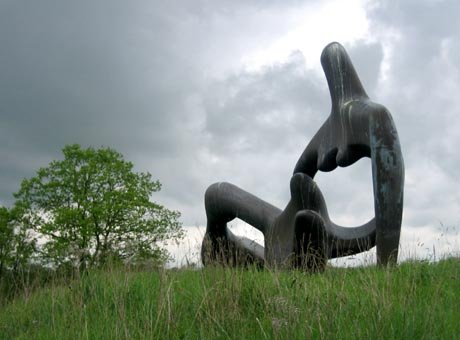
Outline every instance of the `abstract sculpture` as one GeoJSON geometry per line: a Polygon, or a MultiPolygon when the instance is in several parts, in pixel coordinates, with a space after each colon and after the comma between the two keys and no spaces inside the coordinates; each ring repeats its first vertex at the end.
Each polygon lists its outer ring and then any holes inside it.
{"type": "Polygon", "coordinates": [[[202,259],[204,266],[214,262],[231,264],[258,263],[276,267],[298,267],[310,270],[321,270],[326,265],[327,259],[354,254],[377,247],[377,263],[385,265],[397,262],[403,204],[404,166],[397,132],[391,116],[385,107],[370,101],[344,48],[339,43],[330,43],[322,52],[321,61],[327,80],[332,102],[331,113],[299,158],[290,181],[291,199],[283,211],[229,183],[217,183],[210,186],[205,193],[205,205],[207,217],[207,228],[202,248],[202,259]],[[336,225],[329,218],[325,202],[320,190],[313,179],[317,171],[333,171],[337,166],[347,167],[363,157],[371,157],[375,218],[361,226],[350,228],[336,225]],[[244,238],[236,237],[225,225],[234,218],[239,218],[261,231],[265,238],[265,247],[248,245],[244,238]]]}

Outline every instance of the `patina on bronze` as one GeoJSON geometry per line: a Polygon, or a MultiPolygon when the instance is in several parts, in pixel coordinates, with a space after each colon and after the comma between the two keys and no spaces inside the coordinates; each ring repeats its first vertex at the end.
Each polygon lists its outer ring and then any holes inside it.
{"type": "Polygon", "coordinates": [[[358,253],[377,247],[377,263],[383,265],[391,264],[397,261],[403,206],[404,164],[397,132],[392,118],[386,107],[370,101],[345,50],[339,43],[331,43],[322,51],[321,62],[328,83],[332,105],[331,113],[302,153],[295,167],[290,183],[291,199],[283,211],[230,183],[215,183],[208,188],[205,195],[205,204],[207,219],[207,228],[202,247],[202,259],[204,266],[213,263],[242,264],[257,263],[275,267],[298,267],[310,270],[322,270],[328,259],[358,253]],[[333,171],[337,166],[347,167],[364,157],[371,157],[375,218],[365,224],[355,227],[344,227],[334,224],[329,217],[322,193],[313,179],[318,171],[333,171]],[[227,223],[235,218],[239,218],[261,231],[265,238],[265,247],[250,244],[243,238],[236,237],[227,227],[227,223]]]}

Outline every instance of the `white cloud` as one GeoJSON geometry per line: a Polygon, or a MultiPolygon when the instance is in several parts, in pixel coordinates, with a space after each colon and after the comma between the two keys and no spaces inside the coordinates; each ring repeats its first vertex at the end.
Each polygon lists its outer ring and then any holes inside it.
{"type": "Polygon", "coordinates": [[[288,20],[292,22],[290,28],[271,41],[270,44],[243,57],[242,61],[249,70],[257,70],[267,65],[286,60],[292,52],[297,50],[302,52],[306,58],[306,67],[314,68],[318,71],[320,67],[319,56],[324,46],[333,41],[338,41],[343,44],[352,43],[358,40],[369,39],[367,15],[364,6],[367,1],[359,0],[346,1],[333,0],[314,3],[305,2],[298,8],[292,9],[288,14],[288,20]]]}

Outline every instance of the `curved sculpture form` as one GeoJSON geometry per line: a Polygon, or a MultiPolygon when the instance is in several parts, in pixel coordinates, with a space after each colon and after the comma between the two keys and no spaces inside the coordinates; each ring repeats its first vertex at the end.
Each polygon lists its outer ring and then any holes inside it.
{"type": "Polygon", "coordinates": [[[321,61],[327,80],[332,102],[331,113],[301,155],[295,167],[290,183],[291,199],[283,211],[229,183],[217,183],[210,186],[205,193],[205,205],[207,217],[207,229],[202,248],[202,258],[204,265],[214,262],[236,264],[253,262],[278,267],[300,267],[310,270],[323,269],[328,259],[358,253],[377,246],[377,263],[383,266],[397,261],[403,205],[404,165],[398,136],[392,117],[386,108],[369,99],[344,48],[339,43],[330,43],[322,52],[321,61]],[[337,225],[329,218],[325,201],[313,178],[318,171],[333,171],[337,166],[347,167],[363,157],[370,157],[372,161],[372,171],[375,218],[364,225],[350,228],[337,225]],[[265,250],[250,245],[227,230],[226,223],[235,218],[239,218],[261,231],[265,237],[265,250]]]}

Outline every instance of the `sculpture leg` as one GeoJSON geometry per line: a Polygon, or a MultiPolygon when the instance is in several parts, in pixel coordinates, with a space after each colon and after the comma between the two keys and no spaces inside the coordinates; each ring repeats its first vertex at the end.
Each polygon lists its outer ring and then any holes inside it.
{"type": "Polygon", "coordinates": [[[249,193],[230,183],[220,182],[212,185],[208,188],[205,194],[205,204],[207,219],[207,228],[202,247],[202,260],[204,265],[214,262],[221,262],[229,264],[238,264],[238,250],[241,250],[244,254],[244,245],[238,244],[237,240],[229,240],[227,232],[227,223],[235,218],[238,218],[248,223],[264,233],[274,220],[281,212],[279,209],[249,193]]]}
{"type": "Polygon", "coordinates": [[[318,213],[311,210],[303,210],[296,213],[295,224],[294,254],[296,255],[294,265],[298,268],[304,269],[311,272],[323,271],[327,263],[327,251],[325,229],[325,221],[318,213]]]}
{"type": "Polygon", "coordinates": [[[320,214],[326,212],[325,203],[320,190],[312,178],[305,174],[301,173],[297,173],[292,176],[290,183],[291,199],[284,210],[275,221],[266,236],[266,257],[267,265],[277,268],[286,268],[295,267],[308,270],[315,270],[325,265],[327,259],[325,243],[325,237],[326,229],[324,217],[320,214]]]}

